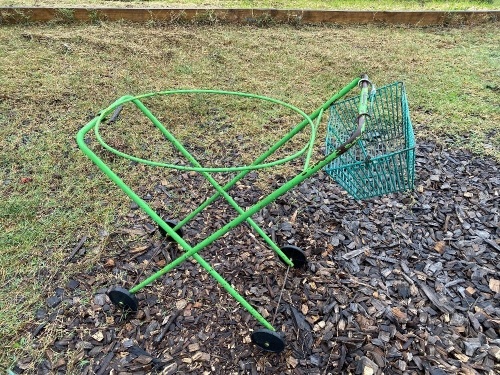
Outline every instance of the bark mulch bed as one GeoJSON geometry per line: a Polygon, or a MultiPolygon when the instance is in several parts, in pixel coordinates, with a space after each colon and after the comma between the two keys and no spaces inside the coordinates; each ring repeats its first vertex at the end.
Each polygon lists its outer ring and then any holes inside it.
{"type": "MultiPolygon", "coordinates": [[[[16,373],[135,374],[383,374],[498,374],[500,370],[500,238],[499,217],[500,173],[498,163],[490,159],[477,158],[463,151],[447,151],[431,143],[420,143],[417,155],[417,187],[414,193],[393,195],[360,202],[354,201],[322,172],[314,176],[260,212],[254,219],[281,245],[288,243],[303,247],[310,263],[305,271],[290,270],[284,287],[286,268],[245,223],[200,253],[286,336],[287,348],[280,354],[265,353],[250,343],[250,333],[260,325],[193,261],[188,261],[139,293],[140,307],[137,314],[125,316],[111,304],[105,292],[112,285],[131,287],[181,253],[176,245],[161,238],[151,220],[133,204],[121,230],[109,234],[109,247],[104,258],[87,274],[78,275],[46,297],[46,307],[37,312],[38,325],[30,332],[36,341],[46,335],[53,335],[52,345],[43,355],[44,360],[34,365],[31,358],[21,358],[14,369],[16,373]],[[283,293],[278,310],[277,305],[282,289],[283,293]]],[[[177,202],[180,215],[206,195],[200,179],[188,173],[181,173],[140,194],[155,207],[177,202]]],[[[234,216],[232,209],[221,203],[200,216],[185,229],[184,238],[195,243],[234,216]]],[[[253,183],[260,177],[252,172],[232,193],[243,207],[249,206],[263,194],[253,183]]],[[[84,238],[73,250],[70,261],[77,262],[85,255],[84,238]]]]}

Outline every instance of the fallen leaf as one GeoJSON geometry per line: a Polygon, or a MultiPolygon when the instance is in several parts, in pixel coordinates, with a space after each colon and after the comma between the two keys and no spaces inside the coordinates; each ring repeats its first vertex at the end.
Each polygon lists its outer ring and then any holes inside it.
{"type": "Polygon", "coordinates": [[[142,252],[146,250],[151,246],[147,245],[142,245],[144,246],[139,246],[134,248],[130,250],[130,254],[131,253],[133,254],[142,252]]]}

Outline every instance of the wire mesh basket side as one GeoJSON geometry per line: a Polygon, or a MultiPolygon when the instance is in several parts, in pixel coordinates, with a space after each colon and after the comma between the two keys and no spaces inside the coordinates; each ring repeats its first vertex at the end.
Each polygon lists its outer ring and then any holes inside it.
{"type": "MultiPolygon", "coordinates": [[[[364,199],[389,193],[403,191],[413,188],[414,182],[414,169],[415,157],[414,152],[415,142],[404,85],[398,82],[378,89],[370,104],[370,116],[366,122],[365,132],[360,140],[350,150],[333,161],[325,169],[327,173],[356,199],[364,199]]],[[[330,153],[350,136],[357,124],[358,108],[358,98],[351,98],[335,104],[331,106],[326,141],[326,152],[330,153]]]]}

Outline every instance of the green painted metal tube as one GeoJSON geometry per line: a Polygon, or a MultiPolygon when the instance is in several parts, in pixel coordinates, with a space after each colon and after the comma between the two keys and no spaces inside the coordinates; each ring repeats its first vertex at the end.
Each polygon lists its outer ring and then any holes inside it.
{"type": "MultiPolygon", "coordinates": [[[[172,143],[191,164],[196,167],[203,168],[201,164],[196,159],[163,125],[139,99],[134,99],[133,102],[138,108],[142,112],[149,118],[154,125],[158,128],[168,141],[172,143]]],[[[294,267],[293,263],[257,224],[256,224],[251,217],[245,219],[248,223],[265,241],[283,260],[289,266],[294,267]]],[[[240,215],[244,213],[244,211],[237,203],[220,185],[209,173],[201,170],[200,174],[208,180],[210,184],[214,187],[219,194],[223,196],[226,200],[240,215]]],[[[177,225],[174,229],[174,231],[178,230],[181,226],[177,225]]]]}
{"type": "MultiPolygon", "coordinates": [[[[312,154],[312,148],[310,148],[307,153],[304,163],[304,167],[303,168],[304,170],[308,168],[312,154]]],[[[317,128],[318,128],[321,121],[322,116],[324,111],[321,109],[316,120],[315,128],[314,130],[316,135],[317,128]]]]}
{"type": "MultiPolygon", "coordinates": [[[[361,136],[364,130],[365,122],[365,118],[369,114],[360,112],[358,128],[352,136],[347,141],[334,151],[312,166],[302,172],[248,209],[243,213],[209,236],[196,245],[191,249],[172,262],[178,262],[176,265],[212,243],[235,227],[239,225],[253,215],[282,195],[284,194],[323,168],[336,158],[353,146],[361,136]]],[[[165,268],[152,275],[137,286],[136,288],[141,288],[149,284],[166,273],[172,268],[168,264],[165,268]]],[[[367,108],[368,88],[368,83],[364,82],[360,98],[363,103],[360,104],[360,109],[367,108]]]]}
{"type": "Polygon", "coordinates": [[[271,324],[256,310],[220,275],[197,253],[202,247],[195,251],[191,246],[187,243],[167,224],[162,219],[158,214],[114,173],[93,151],[89,149],[85,142],[85,135],[96,123],[97,117],[88,124],[77,133],[77,144],[87,157],[92,161],[119,187],[142,209],[156,222],[179,244],[187,251],[181,256],[177,258],[145,281],[131,289],[129,293],[135,293],[161,276],[179,265],[191,256],[218,282],[227,290],[230,295],[236,300],[255,318],[264,326],[271,330],[275,330],[271,324]]]}
{"type": "Polygon", "coordinates": [[[130,96],[126,96],[119,99],[109,107],[102,111],[94,128],[96,138],[103,148],[120,157],[144,164],[152,166],[188,171],[205,172],[235,172],[268,168],[289,162],[299,157],[307,151],[310,151],[314,145],[315,130],[313,121],[307,114],[298,108],[292,105],[279,100],[259,95],[240,92],[225,91],[219,90],[192,89],[188,90],[175,90],[141,95],[134,97],[130,96]],[[272,162],[232,167],[208,167],[186,166],[166,163],[139,158],[129,154],[122,152],[107,144],[101,136],[99,130],[101,122],[105,115],[109,113],[119,106],[128,102],[157,95],[194,94],[217,94],[238,96],[263,100],[284,106],[301,115],[306,123],[305,126],[311,125],[311,133],[309,142],[300,150],[293,154],[272,162]]]}
{"type": "MultiPolygon", "coordinates": [[[[288,133],[279,141],[254,161],[251,165],[256,165],[261,163],[280,148],[284,144],[308,125],[308,121],[305,119],[288,133]]],[[[343,97],[355,87],[359,82],[361,78],[357,77],[317,109],[308,117],[312,120],[315,120],[322,112],[326,110],[336,101],[343,97]]],[[[185,224],[191,220],[221,196],[217,191],[216,193],[204,201],[201,205],[185,218],[178,223],[179,227],[185,224]]],[[[222,187],[226,192],[235,184],[246,176],[251,171],[242,171],[222,187]]]]}

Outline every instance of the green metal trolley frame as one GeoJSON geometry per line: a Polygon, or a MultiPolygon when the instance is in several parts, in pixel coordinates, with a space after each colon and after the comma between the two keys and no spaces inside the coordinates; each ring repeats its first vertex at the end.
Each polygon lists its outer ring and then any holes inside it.
{"type": "Polygon", "coordinates": [[[248,223],[262,238],[287,266],[299,268],[307,264],[305,253],[299,248],[291,245],[280,247],[251,219],[254,214],[329,164],[356,144],[364,132],[368,111],[369,90],[370,84],[367,75],[356,78],[309,115],[289,104],[272,98],[247,93],[213,90],[176,90],[152,93],[136,96],[123,96],[101,112],[77,133],[77,143],[83,153],[147,214],[157,223],[161,231],[180,245],[184,252],[179,256],[161,269],[130,289],[115,286],[108,291],[109,298],[117,306],[125,310],[138,311],[138,301],[135,294],[191,257],[202,267],[245,309],[265,328],[253,331],[252,341],[264,350],[274,352],[281,352],[285,346],[284,337],[214,269],[199,253],[206,247],[235,227],[244,222],[248,223]],[[143,103],[141,99],[158,95],[193,94],[193,93],[233,95],[263,100],[284,106],[300,114],[304,119],[280,140],[254,161],[251,165],[229,168],[204,168],[196,159],[163,125],[143,103]],[[85,136],[92,128],[101,145],[110,152],[147,165],[199,172],[217,191],[186,217],[178,222],[163,218],[153,209],[86,145],[85,136]],[[105,118],[111,114],[117,115],[123,106],[128,104],[136,106],[164,136],[171,143],[178,149],[191,165],[187,166],[176,165],[141,159],[124,153],[111,147],[104,141],[99,132],[99,127],[105,118]],[[317,163],[309,165],[318,125],[322,115],[335,102],[344,96],[357,86],[361,88],[357,110],[357,128],[344,142],[329,152],[317,163]],[[235,184],[253,170],[270,167],[287,162],[305,155],[304,170],[252,206],[244,210],[236,202],[228,192],[235,184]],[[191,245],[182,238],[182,227],[211,204],[222,197],[238,212],[238,216],[197,244],[191,245]],[[266,160],[293,137],[310,125],[311,135],[307,145],[297,153],[276,161],[266,163],[266,160]],[[220,172],[237,172],[239,173],[222,187],[211,174],[220,172]]]}

